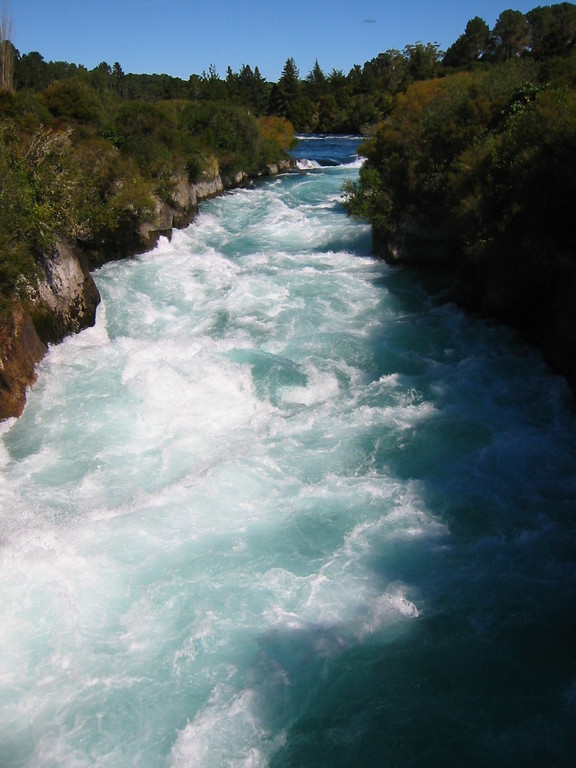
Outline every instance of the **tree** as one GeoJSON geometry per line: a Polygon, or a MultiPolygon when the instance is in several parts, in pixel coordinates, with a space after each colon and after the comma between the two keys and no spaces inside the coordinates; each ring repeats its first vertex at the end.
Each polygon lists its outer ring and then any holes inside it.
{"type": "Polygon", "coordinates": [[[453,45],[449,47],[445,54],[443,62],[446,67],[467,67],[480,59],[489,48],[490,40],[490,29],[484,20],[477,16],[467,23],[464,34],[459,37],[453,45]]]}
{"type": "Polygon", "coordinates": [[[202,71],[202,97],[207,100],[213,101],[224,100],[226,89],[226,83],[220,79],[214,64],[210,64],[208,72],[202,71]]]}
{"type": "Polygon", "coordinates": [[[103,61],[90,72],[90,81],[93,87],[101,94],[105,93],[111,90],[113,86],[112,74],[112,70],[110,66],[107,62],[103,61]]]}
{"type": "Polygon", "coordinates": [[[299,76],[299,71],[293,58],[289,58],[286,62],[278,84],[280,88],[287,98],[289,100],[294,99],[298,96],[300,83],[299,76]]]}
{"type": "Polygon", "coordinates": [[[257,66],[253,72],[250,66],[243,64],[238,74],[234,72],[228,66],[226,81],[227,99],[233,102],[247,107],[257,115],[265,114],[268,101],[268,86],[257,66]]]}
{"type": "Polygon", "coordinates": [[[317,101],[326,91],[326,78],[316,58],[315,65],[306,78],[307,91],[311,99],[317,101]]]}
{"type": "Polygon", "coordinates": [[[269,111],[270,113],[281,117],[286,117],[296,125],[296,121],[292,120],[292,106],[298,97],[300,89],[299,72],[297,67],[293,58],[289,58],[286,62],[280,78],[278,82],[273,88],[271,93],[269,111]]]}
{"type": "Polygon", "coordinates": [[[531,50],[536,59],[540,59],[550,56],[560,56],[565,55],[573,49],[576,43],[576,6],[566,2],[550,6],[535,8],[526,14],[531,33],[531,50]]]}
{"type": "Polygon", "coordinates": [[[36,90],[38,91],[43,90],[49,85],[50,81],[48,66],[39,52],[34,51],[23,55],[16,61],[15,80],[17,89],[36,90]]]}
{"type": "Polygon", "coordinates": [[[369,92],[383,90],[391,93],[395,93],[402,89],[406,83],[408,71],[408,63],[406,58],[399,50],[393,49],[389,49],[364,65],[363,72],[365,78],[368,83],[369,92]]]}
{"type": "MultiPolygon", "coordinates": [[[[284,150],[293,147],[296,142],[294,136],[294,129],[291,123],[284,118],[280,118],[273,116],[260,117],[258,123],[264,141],[269,144],[274,143],[279,149],[284,150]]],[[[278,153],[281,158],[283,153],[278,153]]]]}
{"type": "Polygon", "coordinates": [[[14,87],[14,83],[15,49],[11,41],[12,29],[12,17],[5,3],[0,12],[0,88],[13,93],[14,87]]]}
{"type": "Polygon", "coordinates": [[[419,42],[413,45],[407,45],[404,50],[404,55],[408,62],[408,70],[413,80],[425,80],[435,77],[438,71],[441,55],[438,44],[434,43],[423,44],[419,42]]]}
{"type": "Polygon", "coordinates": [[[112,75],[114,86],[115,91],[121,95],[122,95],[122,89],[124,78],[124,72],[119,62],[115,62],[112,68],[112,75]]]}
{"type": "Polygon", "coordinates": [[[230,66],[228,66],[226,74],[226,94],[227,100],[237,103],[241,103],[241,99],[239,85],[239,75],[232,70],[230,66]]]}
{"type": "Polygon", "coordinates": [[[530,30],[526,16],[519,11],[507,10],[501,13],[492,32],[492,38],[491,42],[494,55],[497,60],[508,60],[518,56],[528,48],[530,44],[530,30]]]}
{"type": "Polygon", "coordinates": [[[51,113],[61,121],[69,123],[73,122],[88,125],[98,125],[100,121],[102,112],[102,106],[95,93],[86,83],[77,78],[65,79],[67,80],[54,81],[44,92],[44,100],[51,113]]]}
{"type": "MultiPolygon", "coordinates": [[[[269,85],[266,80],[262,75],[257,65],[254,69],[250,83],[251,103],[256,113],[260,115],[265,114],[268,101],[269,91],[269,85]]],[[[240,75],[240,80],[243,81],[243,73],[241,70],[240,75]]]]}

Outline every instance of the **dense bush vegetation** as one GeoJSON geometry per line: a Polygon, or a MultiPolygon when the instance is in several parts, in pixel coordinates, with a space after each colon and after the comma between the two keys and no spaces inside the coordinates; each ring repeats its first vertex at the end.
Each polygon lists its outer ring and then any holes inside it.
{"type": "MultiPolygon", "coordinates": [[[[289,57],[277,83],[266,82],[258,68],[245,65],[236,73],[229,68],[222,78],[212,65],[200,75],[194,73],[186,80],[162,74],[140,75],[125,73],[118,61],[112,65],[103,62],[92,70],[66,62],[46,62],[38,51],[24,54],[15,51],[14,84],[17,91],[44,93],[55,82],[71,80],[83,83],[103,98],[114,95],[123,99],[153,102],[176,100],[228,103],[243,107],[257,117],[272,115],[288,118],[298,132],[367,132],[389,114],[395,96],[414,82],[443,77],[447,74],[463,68],[482,68],[521,57],[541,61],[555,57],[563,57],[573,49],[576,32],[576,7],[571,3],[563,2],[552,6],[538,7],[526,14],[512,10],[504,10],[491,30],[483,19],[476,17],[469,21],[462,35],[443,53],[435,43],[408,43],[403,50],[386,50],[371,60],[355,66],[346,74],[339,70],[324,73],[318,61],[306,77],[301,77],[296,62],[289,57]]],[[[56,108],[56,101],[65,102],[65,92],[47,96],[56,108]]],[[[82,100],[82,111],[91,111],[90,98],[82,100]]],[[[64,103],[60,108],[69,109],[64,103]]]]}
{"type": "Polygon", "coordinates": [[[505,10],[491,33],[482,19],[472,19],[465,32],[446,53],[443,77],[412,83],[395,98],[388,117],[380,123],[376,136],[362,148],[368,159],[357,185],[348,185],[348,207],[354,214],[367,216],[373,223],[380,246],[392,256],[400,250],[414,258],[483,258],[509,248],[511,242],[526,244],[530,253],[573,252],[574,242],[569,213],[574,204],[574,143],[576,139],[576,48],[576,6],[566,3],[536,9],[526,15],[505,10]]]}
{"type": "Polygon", "coordinates": [[[381,250],[390,257],[403,253],[413,259],[491,259],[500,254],[522,251],[522,258],[546,259],[552,253],[574,254],[576,242],[570,214],[576,204],[576,127],[575,52],[561,62],[553,62],[554,79],[548,79],[550,69],[530,59],[519,58],[496,64],[487,69],[456,73],[443,78],[415,83],[397,97],[391,114],[380,126],[374,138],[366,142],[362,150],[369,159],[361,171],[358,184],[347,186],[349,211],[372,221],[381,250]]]}

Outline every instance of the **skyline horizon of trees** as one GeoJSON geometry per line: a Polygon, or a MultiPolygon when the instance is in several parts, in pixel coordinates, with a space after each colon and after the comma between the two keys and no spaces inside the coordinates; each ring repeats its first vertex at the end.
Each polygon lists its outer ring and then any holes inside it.
{"type": "MultiPolygon", "coordinates": [[[[86,83],[101,95],[115,94],[129,100],[163,101],[173,99],[190,99],[194,101],[226,101],[250,108],[257,116],[274,115],[285,117],[293,123],[298,132],[346,132],[376,124],[390,112],[392,98],[413,82],[442,76],[461,69],[468,69],[526,56],[537,59],[565,55],[573,49],[576,41],[576,4],[567,2],[547,6],[537,6],[526,13],[510,9],[502,11],[492,30],[479,15],[470,19],[461,35],[443,52],[437,43],[407,43],[402,50],[388,49],[362,64],[355,64],[347,74],[338,68],[325,73],[317,59],[309,73],[302,78],[294,57],[288,57],[278,81],[267,81],[257,66],[243,64],[236,73],[229,65],[224,76],[211,64],[199,74],[191,73],[187,80],[173,75],[125,73],[119,61],[110,64],[104,60],[91,70],[83,65],[64,61],[48,61],[37,51],[21,54],[0,31],[0,84],[8,48],[14,59],[12,76],[15,90],[43,91],[55,81],[77,79],[86,83]]],[[[4,5],[3,19],[9,19],[4,5]]]]}

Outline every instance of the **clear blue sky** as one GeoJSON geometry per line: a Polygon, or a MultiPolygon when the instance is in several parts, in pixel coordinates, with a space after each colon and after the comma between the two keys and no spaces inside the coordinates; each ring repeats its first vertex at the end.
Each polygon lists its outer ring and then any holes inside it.
{"type": "Polygon", "coordinates": [[[325,73],[340,69],[346,74],[356,64],[362,64],[384,51],[420,41],[438,43],[443,51],[463,32],[468,20],[478,15],[492,27],[501,12],[510,8],[524,12],[550,2],[501,0],[251,0],[0,0],[5,3],[13,19],[12,41],[21,54],[37,51],[48,61],[66,61],[92,68],[104,60],[111,65],[118,61],[126,73],[165,73],[187,79],[192,74],[200,74],[213,64],[221,77],[225,77],[228,65],[237,72],[243,64],[257,66],[268,81],[277,81],[288,58],[293,57],[303,79],[310,72],[316,59],[325,73]]]}

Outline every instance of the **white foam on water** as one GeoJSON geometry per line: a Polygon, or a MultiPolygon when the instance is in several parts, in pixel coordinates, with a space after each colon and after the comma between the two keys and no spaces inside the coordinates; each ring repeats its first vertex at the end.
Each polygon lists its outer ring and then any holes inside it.
{"type": "Polygon", "coordinates": [[[191,768],[196,766],[217,767],[227,765],[233,768],[263,768],[269,764],[269,757],[283,743],[283,736],[278,734],[272,739],[270,734],[262,724],[258,716],[259,696],[253,689],[245,689],[237,694],[224,687],[215,689],[206,708],[178,734],[178,738],[172,749],[170,764],[176,768],[191,768]]]}
{"type": "Polygon", "coordinates": [[[283,390],[281,394],[282,400],[287,403],[308,405],[307,406],[319,404],[335,397],[339,394],[339,384],[335,375],[330,372],[323,372],[311,367],[307,372],[308,384],[304,387],[288,387],[283,390]]]}
{"type": "Polygon", "coordinates": [[[562,536],[562,510],[572,510],[574,445],[560,385],[497,332],[465,320],[453,307],[439,310],[413,296],[404,306],[402,275],[346,246],[366,229],[347,220],[338,206],[342,173],[332,170],[287,177],[205,203],[194,223],[140,258],[103,267],[95,276],[103,296],[95,327],[49,350],[22,418],[0,425],[0,685],[5,696],[0,714],[0,739],[9,765],[267,765],[290,736],[291,728],[330,675],[331,662],[411,637],[448,593],[460,614],[486,629],[499,596],[478,596],[493,570],[502,576],[502,585],[556,583],[559,594],[573,575],[562,536]],[[489,513],[500,518],[479,535],[466,530],[455,544],[449,525],[462,508],[480,529],[489,513]],[[524,511],[538,508],[538,521],[524,511]]]}
{"type": "Polygon", "coordinates": [[[275,631],[319,633],[324,637],[333,634],[337,641],[334,650],[341,651],[369,635],[379,634],[385,636],[395,629],[398,622],[419,617],[418,595],[412,586],[397,580],[389,581],[384,591],[369,565],[384,542],[444,541],[448,535],[447,528],[428,516],[414,486],[406,493],[395,484],[384,485],[375,479],[373,491],[369,491],[364,482],[348,481],[348,489],[342,479],[327,478],[320,488],[302,490],[304,498],[320,497],[325,508],[333,508],[334,499],[341,501],[349,496],[352,522],[354,508],[367,510],[370,501],[377,510],[384,502],[390,511],[383,517],[354,525],[338,547],[322,562],[319,569],[302,576],[287,568],[273,568],[262,575],[262,581],[270,591],[271,600],[265,614],[269,629],[275,631]],[[359,493],[372,497],[363,500],[359,493]]]}
{"type": "Polygon", "coordinates": [[[358,156],[357,158],[349,163],[342,166],[343,168],[358,169],[362,167],[366,161],[366,157],[358,156]]]}
{"type": "Polygon", "coordinates": [[[313,142],[319,142],[323,143],[331,140],[339,142],[348,140],[361,141],[363,137],[355,134],[318,134],[296,133],[295,138],[299,140],[303,140],[313,142]]]}
{"type": "Polygon", "coordinates": [[[320,169],[322,166],[317,161],[309,159],[304,158],[296,160],[296,164],[299,170],[303,170],[320,169]]]}

